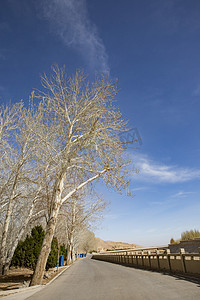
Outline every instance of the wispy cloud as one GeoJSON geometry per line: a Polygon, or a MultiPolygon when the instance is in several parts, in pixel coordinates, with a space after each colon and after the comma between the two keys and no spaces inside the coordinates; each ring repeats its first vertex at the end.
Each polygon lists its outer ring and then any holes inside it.
{"type": "Polygon", "coordinates": [[[145,231],[148,233],[153,233],[157,232],[157,229],[155,228],[151,228],[145,231]]]}
{"type": "Polygon", "coordinates": [[[192,194],[194,194],[194,192],[187,192],[181,191],[171,196],[174,198],[176,198],[185,197],[183,198],[190,196],[192,194]]]}
{"type": "Polygon", "coordinates": [[[185,182],[193,180],[198,179],[200,178],[200,170],[191,169],[189,168],[185,168],[174,165],[167,165],[157,162],[155,162],[151,160],[146,156],[137,155],[134,160],[135,160],[135,165],[139,170],[140,171],[138,175],[134,176],[134,179],[149,181],[156,183],[161,183],[159,182],[168,183],[172,183],[185,182]]]}
{"type": "Polygon", "coordinates": [[[170,34],[173,34],[181,30],[184,30],[184,33],[193,32],[199,30],[200,26],[199,16],[199,12],[198,9],[195,9],[188,11],[188,6],[184,4],[180,5],[180,0],[175,1],[175,0],[162,1],[162,5],[159,0],[150,1],[154,8],[154,13],[152,14],[152,18],[156,19],[159,23],[161,29],[162,27],[162,31],[166,30],[165,31],[170,34]]]}
{"type": "Polygon", "coordinates": [[[136,191],[146,190],[148,188],[144,186],[145,187],[141,187],[133,188],[131,191],[135,192],[136,191]]]}
{"type": "Polygon", "coordinates": [[[200,83],[193,92],[193,95],[196,96],[200,96],[200,83]]]}
{"type": "Polygon", "coordinates": [[[10,31],[10,27],[8,23],[6,22],[0,22],[0,31],[5,32],[6,31],[10,31]]]}
{"type": "Polygon", "coordinates": [[[119,218],[121,216],[118,214],[106,214],[105,216],[104,214],[104,219],[114,220],[119,218]]]}
{"type": "Polygon", "coordinates": [[[5,60],[6,59],[5,52],[4,50],[0,49],[0,60],[5,60]]]}
{"type": "Polygon", "coordinates": [[[103,42],[98,33],[97,28],[90,20],[89,17],[86,0],[42,0],[42,11],[43,17],[48,20],[51,28],[55,34],[59,36],[64,43],[69,47],[71,47],[79,51],[88,62],[90,67],[98,71],[104,72],[108,72],[108,59],[105,48],[103,42]]]}
{"type": "Polygon", "coordinates": [[[158,201],[153,201],[149,203],[152,205],[160,205],[158,206],[163,205],[164,202],[158,201]]]}

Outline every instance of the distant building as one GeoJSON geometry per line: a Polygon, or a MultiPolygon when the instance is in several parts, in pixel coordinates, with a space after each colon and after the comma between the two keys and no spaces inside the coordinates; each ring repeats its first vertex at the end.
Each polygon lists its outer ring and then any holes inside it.
{"type": "Polygon", "coordinates": [[[179,253],[181,248],[185,249],[185,252],[188,253],[199,253],[200,249],[200,238],[194,238],[196,239],[185,240],[178,242],[180,243],[169,244],[168,246],[170,250],[171,253],[179,253]]]}

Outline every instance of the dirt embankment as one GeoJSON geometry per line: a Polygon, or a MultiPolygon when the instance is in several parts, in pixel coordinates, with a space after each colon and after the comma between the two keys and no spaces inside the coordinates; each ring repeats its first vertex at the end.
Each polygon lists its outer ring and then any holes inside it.
{"type": "MultiPolygon", "coordinates": [[[[33,272],[32,270],[25,268],[13,268],[13,267],[9,270],[7,275],[0,276],[0,291],[10,290],[17,289],[29,286],[33,272]]],[[[57,268],[49,269],[45,274],[42,284],[46,284],[61,272],[65,267],[61,267],[57,268]]]]}

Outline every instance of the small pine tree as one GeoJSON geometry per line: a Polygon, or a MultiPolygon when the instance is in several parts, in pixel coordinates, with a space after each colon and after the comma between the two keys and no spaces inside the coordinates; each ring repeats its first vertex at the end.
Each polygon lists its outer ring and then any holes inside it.
{"type": "Polygon", "coordinates": [[[172,237],[170,240],[170,244],[175,244],[175,241],[172,237]]]}
{"type": "Polygon", "coordinates": [[[51,251],[48,258],[46,266],[46,270],[48,270],[50,268],[56,267],[58,263],[58,243],[57,238],[54,237],[51,244],[51,251]]]}
{"type": "Polygon", "coordinates": [[[24,266],[25,256],[25,250],[23,246],[24,242],[23,241],[19,241],[18,245],[13,256],[12,260],[12,264],[13,266],[17,266],[21,267],[24,266]]]}
{"type": "Polygon", "coordinates": [[[67,251],[64,244],[60,246],[59,254],[61,255],[65,255],[64,256],[65,261],[67,256],[67,251]]]}

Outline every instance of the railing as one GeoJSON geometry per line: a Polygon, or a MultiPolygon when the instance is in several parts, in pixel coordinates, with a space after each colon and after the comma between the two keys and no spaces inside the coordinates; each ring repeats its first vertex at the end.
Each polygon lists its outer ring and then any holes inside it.
{"type": "Polygon", "coordinates": [[[132,249],[126,250],[106,252],[98,254],[95,254],[91,257],[94,259],[99,260],[131,266],[140,268],[144,268],[161,271],[175,272],[191,274],[196,275],[200,275],[200,253],[195,253],[189,254],[185,253],[184,249],[180,249],[180,253],[170,253],[170,250],[165,248],[166,249],[147,248],[149,249],[138,250],[132,249]]]}

